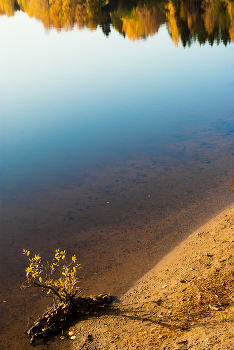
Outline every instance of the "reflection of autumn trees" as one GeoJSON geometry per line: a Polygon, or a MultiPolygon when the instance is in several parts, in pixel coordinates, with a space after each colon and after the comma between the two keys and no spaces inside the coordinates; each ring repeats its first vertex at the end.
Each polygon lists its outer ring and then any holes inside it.
{"type": "Polygon", "coordinates": [[[14,0],[0,0],[0,15],[7,15],[8,17],[13,16],[16,10],[19,9],[18,3],[14,0]]]}
{"type": "Polygon", "coordinates": [[[183,46],[190,45],[197,40],[201,45],[208,41],[211,45],[222,42],[226,45],[230,41],[234,41],[234,0],[122,0],[0,0],[0,15],[12,16],[16,10],[21,9],[29,15],[41,21],[47,29],[54,27],[59,31],[61,28],[70,29],[76,26],[81,29],[86,27],[93,31],[100,25],[105,35],[109,35],[112,28],[132,40],[138,40],[146,38],[155,34],[163,24],[166,24],[168,30],[176,47],[181,42],[183,46]]]}
{"type": "Polygon", "coordinates": [[[122,16],[122,31],[126,33],[128,37],[134,40],[146,37],[157,32],[159,28],[163,23],[167,23],[167,28],[176,47],[181,40],[183,46],[190,45],[196,41],[203,45],[207,40],[212,46],[214,42],[218,43],[223,42],[225,45],[232,40],[234,44],[234,2],[230,0],[169,0],[161,2],[151,2],[150,6],[141,2],[128,13],[122,16]]]}
{"type": "Polygon", "coordinates": [[[227,7],[230,18],[231,23],[230,25],[229,32],[230,38],[234,44],[234,2],[228,2],[227,0],[227,7]]]}
{"type": "Polygon", "coordinates": [[[177,46],[180,39],[183,46],[189,45],[193,42],[197,41],[201,44],[204,44],[207,40],[212,46],[215,41],[219,44],[221,41],[226,45],[231,39],[230,31],[231,19],[227,4],[228,1],[211,0],[195,1],[186,1],[184,0],[176,2],[172,0],[167,5],[168,10],[167,14],[168,22],[168,29],[171,34],[173,42],[177,46]]]}
{"type": "Polygon", "coordinates": [[[100,25],[102,21],[104,16],[102,10],[101,4],[99,0],[89,0],[83,1],[85,0],[79,0],[75,12],[77,24],[79,28],[82,28],[87,27],[91,30],[95,29],[100,25]]]}
{"type": "Polygon", "coordinates": [[[34,17],[41,21],[47,29],[48,28],[53,27],[59,30],[60,28],[71,29],[77,24],[79,28],[83,28],[85,26],[91,29],[96,29],[101,20],[102,13],[99,1],[97,0],[89,0],[85,1],[81,0],[17,0],[21,9],[27,13],[30,17],[34,17]]]}
{"type": "Polygon", "coordinates": [[[128,11],[120,5],[115,13],[110,15],[112,20],[118,13],[118,16],[121,20],[121,25],[116,27],[115,25],[115,21],[112,22],[116,30],[121,32],[125,35],[131,40],[138,40],[149,36],[153,36],[156,32],[157,33],[160,27],[165,21],[165,15],[166,11],[164,6],[160,8],[156,3],[149,8],[142,3],[140,3],[135,7],[128,11]]]}

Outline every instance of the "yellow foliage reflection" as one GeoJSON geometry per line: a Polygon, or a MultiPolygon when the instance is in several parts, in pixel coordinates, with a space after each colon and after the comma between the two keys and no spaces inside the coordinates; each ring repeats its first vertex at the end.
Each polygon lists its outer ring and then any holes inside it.
{"type": "MultiPolygon", "coordinates": [[[[178,47],[179,39],[179,31],[177,26],[176,17],[175,18],[176,12],[174,6],[171,1],[166,5],[166,9],[168,10],[166,17],[167,15],[168,21],[168,25],[170,33],[171,33],[173,42],[176,47],[178,47]]],[[[183,12],[182,13],[183,15],[183,12]]]]}
{"type": "Polygon", "coordinates": [[[132,12],[129,17],[122,17],[121,19],[123,23],[122,31],[125,33],[130,40],[138,40],[145,37],[152,36],[157,33],[160,27],[164,22],[164,16],[162,15],[162,11],[156,8],[148,9],[145,6],[139,5],[132,12]]]}
{"type": "Polygon", "coordinates": [[[228,6],[227,4],[228,12],[230,17],[231,23],[229,31],[230,37],[233,43],[234,43],[234,2],[227,2],[228,6]]]}
{"type": "Polygon", "coordinates": [[[15,0],[0,0],[0,15],[7,15],[9,17],[14,15],[15,9],[15,0]]]}
{"type": "Polygon", "coordinates": [[[203,16],[205,28],[208,34],[211,34],[214,30],[216,22],[213,9],[212,10],[212,6],[211,2],[207,2],[207,5],[203,7],[205,7],[205,11],[203,16]]]}

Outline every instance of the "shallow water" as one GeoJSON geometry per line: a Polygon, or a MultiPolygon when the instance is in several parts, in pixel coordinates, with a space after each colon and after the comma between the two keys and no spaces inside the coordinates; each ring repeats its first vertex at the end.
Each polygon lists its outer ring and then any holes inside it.
{"type": "MultiPolygon", "coordinates": [[[[0,16],[1,47],[0,154],[0,166],[1,219],[0,226],[1,306],[0,313],[2,349],[26,349],[30,346],[23,333],[29,317],[38,317],[50,302],[36,290],[21,290],[20,285],[24,280],[26,263],[21,253],[23,248],[39,253],[49,260],[56,248],[66,249],[69,254],[76,254],[83,267],[81,271],[81,286],[84,293],[110,293],[119,297],[138,279],[195,229],[234,201],[231,190],[233,172],[234,136],[234,77],[232,30],[232,9],[227,8],[224,17],[230,14],[229,29],[221,28],[209,34],[204,17],[208,10],[197,21],[203,20],[203,46],[190,34],[189,41],[183,47],[182,22],[177,19],[178,33],[177,41],[172,29],[173,18],[151,9],[150,21],[140,22],[140,6],[135,10],[139,17],[133,23],[128,14],[122,15],[122,36],[117,30],[119,10],[112,11],[109,36],[103,34],[104,25],[97,22],[96,30],[90,31],[88,23],[83,23],[83,30],[73,28],[77,23],[54,26],[56,17],[42,17],[28,6],[26,13],[17,10],[12,17],[0,16]],[[162,18],[159,27],[148,27],[154,18],[162,18]]],[[[69,345],[41,345],[37,348],[64,348],[69,345]]],[[[107,12],[98,13],[102,21],[107,12]]]]}

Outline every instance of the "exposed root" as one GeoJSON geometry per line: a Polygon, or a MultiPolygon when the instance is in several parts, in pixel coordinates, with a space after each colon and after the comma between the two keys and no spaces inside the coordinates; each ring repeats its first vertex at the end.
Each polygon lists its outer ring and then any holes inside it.
{"type": "Polygon", "coordinates": [[[54,336],[59,333],[69,325],[69,323],[73,317],[83,316],[98,309],[109,305],[112,300],[110,296],[101,294],[101,295],[90,297],[78,297],[65,304],[66,303],[61,303],[56,305],[56,306],[45,313],[38,319],[34,323],[32,327],[27,331],[24,332],[30,337],[30,344],[34,344],[37,339],[48,340],[48,336],[54,336]]]}

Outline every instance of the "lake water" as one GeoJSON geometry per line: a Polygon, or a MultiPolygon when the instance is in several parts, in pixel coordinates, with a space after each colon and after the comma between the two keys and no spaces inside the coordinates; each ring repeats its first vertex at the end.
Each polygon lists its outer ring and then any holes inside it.
{"type": "MultiPolygon", "coordinates": [[[[80,276],[83,294],[108,293],[119,297],[164,256],[198,227],[232,203],[232,182],[234,168],[234,4],[228,1],[137,2],[101,1],[26,1],[0,0],[0,113],[0,265],[1,269],[0,290],[0,349],[29,349],[29,342],[23,331],[27,325],[29,316],[34,318],[40,315],[51,302],[37,290],[23,290],[19,288],[25,279],[25,260],[21,249],[39,253],[45,259],[51,259],[56,248],[66,249],[68,255],[76,254],[83,267],[80,276]]],[[[38,344],[39,349],[67,349],[70,344],[54,342],[50,344],[38,344]]]]}

